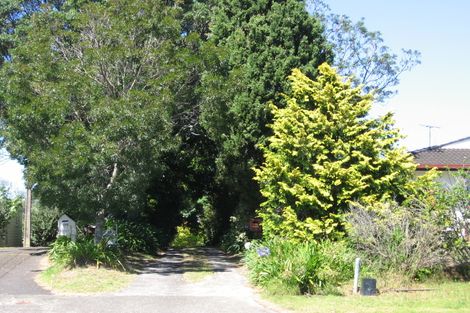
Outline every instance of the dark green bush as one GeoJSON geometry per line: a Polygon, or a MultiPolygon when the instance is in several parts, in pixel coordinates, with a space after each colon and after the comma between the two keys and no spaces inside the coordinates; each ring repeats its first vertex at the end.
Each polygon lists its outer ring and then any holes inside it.
{"type": "Polygon", "coordinates": [[[338,286],[352,278],[353,272],[353,262],[354,256],[344,241],[337,242],[325,241],[320,243],[308,242],[300,243],[277,239],[265,242],[254,242],[246,252],[245,260],[249,270],[252,282],[264,288],[269,292],[275,294],[338,294],[338,286]]]}
{"type": "Polygon", "coordinates": [[[153,227],[149,224],[132,222],[124,220],[109,219],[106,223],[106,228],[113,230],[117,233],[117,244],[120,249],[127,252],[141,252],[155,254],[159,247],[159,242],[157,233],[153,227]]]}
{"type": "Polygon", "coordinates": [[[245,228],[245,224],[240,217],[232,216],[230,218],[230,225],[228,230],[222,237],[220,245],[223,250],[228,253],[235,254],[242,252],[244,249],[244,244],[248,241],[248,237],[245,228]]]}
{"type": "Polygon", "coordinates": [[[107,267],[124,269],[123,262],[122,264],[123,257],[119,250],[115,247],[109,247],[103,242],[95,244],[92,238],[82,238],[74,242],[66,236],[59,236],[55,242],[51,245],[51,249],[49,252],[50,259],[55,263],[68,267],[73,267],[91,265],[95,265],[98,267],[102,265],[107,267]]]}
{"type": "Polygon", "coordinates": [[[57,234],[57,222],[60,215],[58,209],[49,207],[43,206],[38,203],[34,203],[33,205],[31,217],[31,244],[34,246],[47,246],[51,244],[56,238],[57,234]]]}

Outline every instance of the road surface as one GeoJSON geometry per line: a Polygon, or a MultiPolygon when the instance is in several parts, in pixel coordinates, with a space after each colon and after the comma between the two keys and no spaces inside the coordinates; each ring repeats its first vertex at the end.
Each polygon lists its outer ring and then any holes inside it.
{"type": "Polygon", "coordinates": [[[40,257],[33,254],[41,251],[18,249],[0,249],[0,262],[1,266],[0,277],[0,312],[63,313],[61,312],[82,313],[156,312],[169,313],[252,313],[263,313],[280,312],[279,310],[261,301],[256,294],[249,286],[244,276],[240,274],[239,263],[215,249],[205,248],[194,250],[170,250],[160,258],[146,263],[142,262],[139,268],[137,277],[131,285],[118,292],[95,295],[67,295],[53,294],[41,288],[35,284],[33,277],[40,269],[40,257]],[[206,258],[215,272],[201,281],[192,283],[183,277],[185,272],[192,271],[197,271],[198,267],[186,258],[188,253],[202,255],[206,258]]]}

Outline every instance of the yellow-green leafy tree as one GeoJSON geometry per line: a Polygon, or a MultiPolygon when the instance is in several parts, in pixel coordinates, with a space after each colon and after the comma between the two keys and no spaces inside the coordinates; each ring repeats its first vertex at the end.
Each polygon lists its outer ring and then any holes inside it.
{"type": "Polygon", "coordinates": [[[374,119],[368,116],[373,100],[372,94],[363,94],[360,87],[353,88],[351,82],[337,74],[335,70],[325,63],[319,67],[319,76],[315,82],[295,68],[290,77],[292,93],[286,96],[287,105],[282,109],[271,104],[274,120],[271,126],[273,133],[266,145],[261,147],[264,153],[265,161],[261,167],[255,169],[256,177],[265,200],[258,212],[263,219],[263,232],[266,237],[278,236],[295,240],[315,240],[320,238],[341,236],[344,229],[343,217],[351,202],[359,201],[367,203],[393,198],[405,193],[405,188],[411,178],[415,167],[410,155],[402,148],[397,147],[397,142],[401,137],[398,130],[394,127],[391,113],[374,119]]]}

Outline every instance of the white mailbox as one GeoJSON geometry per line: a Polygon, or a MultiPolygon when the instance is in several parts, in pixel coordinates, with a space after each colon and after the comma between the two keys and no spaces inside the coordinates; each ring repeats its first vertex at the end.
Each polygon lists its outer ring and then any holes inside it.
{"type": "Polygon", "coordinates": [[[68,215],[64,214],[59,218],[58,223],[58,236],[66,236],[70,238],[74,241],[76,240],[76,224],[68,215]]]}

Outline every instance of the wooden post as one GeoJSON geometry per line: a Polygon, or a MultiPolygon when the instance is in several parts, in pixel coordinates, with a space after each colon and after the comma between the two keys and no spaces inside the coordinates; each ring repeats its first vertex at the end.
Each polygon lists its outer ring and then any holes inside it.
{"type": "Polygon", "coordinates": [[[26,193],[25,207],[24,224],[23,245],[23,247],[29,248],[31,245],[31,219],[32,197],[32,193],[31,188],[27,188],[26,193]]]}

